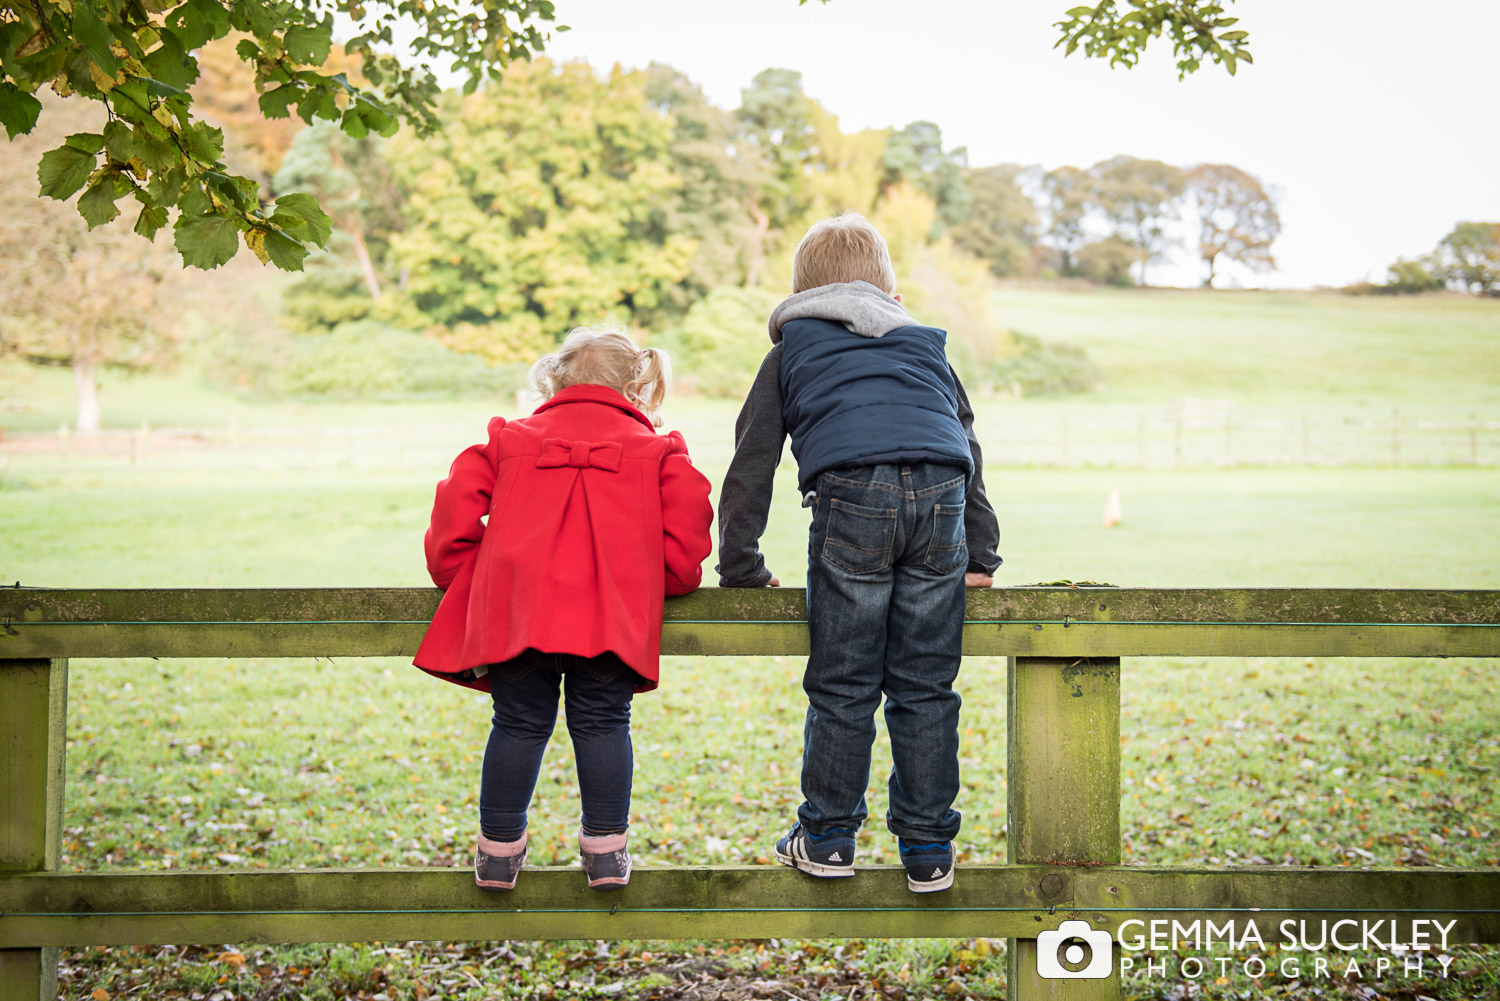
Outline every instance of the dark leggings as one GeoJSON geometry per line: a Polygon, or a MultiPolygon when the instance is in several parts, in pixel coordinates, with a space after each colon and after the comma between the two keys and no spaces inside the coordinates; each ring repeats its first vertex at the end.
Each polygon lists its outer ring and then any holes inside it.
{"type": "Polygon", "coordinates": [[[513,842],[527,829],[527,808],[534,791],[545,749],[557,721],[559,688],[564,693],[567,727],[573,743],[580,791],[584,833],[593,836],[625,832],[628,823],[634,759],[630,736],[630,705],[639,676],[611,652],[592,658],[527,650],[512,660],[491,666],[490,674],[494,716],[483,764],[480,803],[481,830],[488,839],[513,842]]]}

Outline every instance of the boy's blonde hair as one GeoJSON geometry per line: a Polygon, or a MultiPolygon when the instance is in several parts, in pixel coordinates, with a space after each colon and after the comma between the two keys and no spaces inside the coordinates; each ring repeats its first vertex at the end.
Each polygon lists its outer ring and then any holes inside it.
{"type": "Polygon", "coordinates": [[[622,329],[578,327],[570,331],[559,350],[543,356],[531,368],[528,381],[543,401],[572,385],[597,384],[617,390],[640,409],[657,427],[662,426],[659,409],[670,387],[671,367],[667,354],[658,348],[641,349],[622,329]]]}
{"type": "Polygon", "coordinates": [[[875,227],[859,213],[850,211],[835,217],[817,222],[808,231],[796,249],[793,262],[793,293],[798,293],[818,286],[863,280],[890,294],[895,292],[896,278],[886,241],[875,227]]]}

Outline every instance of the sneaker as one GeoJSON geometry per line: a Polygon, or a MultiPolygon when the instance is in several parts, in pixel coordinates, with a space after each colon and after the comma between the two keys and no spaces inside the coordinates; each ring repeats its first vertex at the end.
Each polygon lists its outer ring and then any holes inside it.
{"type": "Polygon", "coordinates": [[[588,878],[588,886],[592,889],[606,891],[622,889],[629,881],[632,865],[631,858],[627,848],[627,835],[623,833],[596,837],[579,834],[579,843],[582,866],[588,878]]]}
{"type": "Polygon", "coordinates": [[[824,878],[848,877],[854,875],[855,838],[852,831],[837,827],[821,837],[812,835],[804,830],[799,822],[776,842],[775,855],[779,862],[814,876],[824,878]]]}
{"type": "Polygon", "coordinates": [[[495,892],[508,891],[514,888],[518,874],[524,865],[527,853],[527,834],[523,832],[519,839],[509,842],[495,841],[480,834],[474,865],[476,885],[484,890],[495,892]]]}
{"type": "Polygon", "coordinates": [[[898,839],[899,853],[907,874],[908,887],[912,892],[923,893],[945,890],[952,886],[954,880],[955,856],[952,842],[917,844],[909,844],[903,839],[898,839]]]}

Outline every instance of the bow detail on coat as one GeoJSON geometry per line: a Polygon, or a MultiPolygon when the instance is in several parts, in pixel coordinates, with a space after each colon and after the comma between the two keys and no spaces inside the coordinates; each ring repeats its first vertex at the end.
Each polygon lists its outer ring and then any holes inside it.
{"type": "Polygon", "coordinates": [[[596,444],[585,441],[571,441],[555,438],[545,439],[536,461],[537,468],[560,467],[593,468],[614,472],[619,470],[622,454],[622,445],[616,441],[596,444]]]}

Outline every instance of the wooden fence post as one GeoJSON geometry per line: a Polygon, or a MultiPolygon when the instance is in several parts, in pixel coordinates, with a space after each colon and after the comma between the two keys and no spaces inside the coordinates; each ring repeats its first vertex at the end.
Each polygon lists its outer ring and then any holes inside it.
{"type": "MultiPolygon", "coordinates": [[[[0,819],[0,872],[51,870],[58,869],[61,845],[65,760],[67,661],[62,659],[0,660],[0,772],[4,809],[0,819]]],[[[57,947],[0,950],[0,998],[53,1000],[57,995],[57,947]]]]}
{"type": "MultiPolygon", "coordinates": [[[[1088,659],[1013,657],[1009,661],[1007,685],[1008,751],[1007,861],[1012,864],[1089,863],[1120,863],[1120,661],[1117,657],[1088,659]]],[[[1102,980],[1046,979],[1038,976],[1036,939],[1011,939],[1008,954],[1008,997],[1013,1001],[1120,1001],[1117,950],[1112,950],[1110,978],[1102,980]]],[[[1041,880],[1039,897],[1067,901],[1073,894],[1066,875],[1049,874],[1041,880]]]]}

